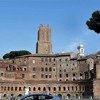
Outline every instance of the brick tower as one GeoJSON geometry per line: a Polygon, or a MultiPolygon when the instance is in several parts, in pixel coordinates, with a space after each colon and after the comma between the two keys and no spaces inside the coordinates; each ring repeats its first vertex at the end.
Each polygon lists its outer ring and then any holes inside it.
{"type": "Polygon", "coordinates": [[[46,26],[40,25],[38,32],[38,39],[36,47],[36,53],[41,54],[52,54],[52,49],[51,36],[51,30],[49,26],[48,25],[46,26]]]}

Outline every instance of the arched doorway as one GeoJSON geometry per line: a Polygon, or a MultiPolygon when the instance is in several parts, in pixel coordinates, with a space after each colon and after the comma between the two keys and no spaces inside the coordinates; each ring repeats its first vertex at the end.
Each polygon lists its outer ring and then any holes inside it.
{"type": "Polygon", "coordinates": [[[14,96],[14,94],[11,94],[11,96],[14,96]]]}
{"type": "Polygon", "coordinates": [[[4,94],[3,97],[7,97],[7,94],[4,94]]]}
{"type": "Polygon", "coordinates": [[[85,98],[85,94],[83,92],[82,96],[83,100],[85,98]]]}
{"type": "Polygon", "coordinates": [[[78,99],[78,94],[76,94],[76,99],[78,99]]]}
{"type": "Polygon", "coordinates": [[[60,94],[58,94],[58,97],[62,98],[62,95],[60,94]]]}
{"type": "Polygon", "coordinates": [[[24,95],[20,94],[17,96],[20,97],[24,95]]]}
{"type": "Polygon", "coordinates": [[[67,98],[70,99],[71,98],[70,94],[67,94],[67,98]]]}

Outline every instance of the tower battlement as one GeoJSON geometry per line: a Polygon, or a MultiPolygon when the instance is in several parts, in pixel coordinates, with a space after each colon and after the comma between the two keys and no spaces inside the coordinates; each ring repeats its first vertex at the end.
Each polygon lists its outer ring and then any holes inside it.
{"type": "Polygon", "coordinates": [[[44,26],[41,24],[38,31],[38,39],[36,47],[36,53],[41,54],[51,54],[52,52],[52,48],[51,35],[51,30],[49,26],[50,25],[44,26]]]}

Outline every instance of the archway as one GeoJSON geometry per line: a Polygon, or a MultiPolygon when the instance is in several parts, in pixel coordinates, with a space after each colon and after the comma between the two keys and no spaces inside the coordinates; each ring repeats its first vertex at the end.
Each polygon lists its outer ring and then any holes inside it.
{"type": "Polygon", "coordinates": [[[58,97],[62,98],[62,95],[60,94],[58,94],[58,97]]]}
{"type": "Polygon", "coordinates": [[[76,99],[78,99],[78,94],[76,94],[76,99]]]}
{"type": "Polygon", "coordinates": [[[11,94],[11,96],[14,96],[14,94],[11,94]]]}
{"type": "Polygon", "coordinates": [[[20,94],[17,96],[17,98],[18,100],[24,95],[20,94]]]}
{"type": "Polygon", "coordinates": [[[85,97],[85,94],[83,92],[82,96],[84,100],[85,97]]]}
{"type": "Polygon", "coordinates": [[[71,96],[69,95],[71,94],[67,94],[68,99],[70,99],[71,96]]]}
{"type": "Polygon", "coordinates": [[[7,97],[7,94],[4,94],[3,97],[7,97]]]}
{"type": "Polygon", "coordinates": [[[24,95],[20,94],[17,96],[20,97],[24,95]]]}

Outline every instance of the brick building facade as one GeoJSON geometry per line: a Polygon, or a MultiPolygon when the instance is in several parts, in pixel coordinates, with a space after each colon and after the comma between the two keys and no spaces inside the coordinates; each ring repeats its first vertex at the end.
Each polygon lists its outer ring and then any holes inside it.
{"type": "Polygon", "coordinates": [[[99,88],[100,82],[100,56],[98,55],[93,55],[85,56],[84,58],[83,45],[78,46],[79,53],[78,54],[74,54],[73,52],[66,53],[64,52],[56,54],[52,54],[52,47],[51,34],[51,30],[49,26],[44,27],[46,26],[41,25],[39,28],[38,35],[38,39],[36,47],[36,54],[28,55],[17,57],[13,59],[0,59],[0,98],[8,98],[11,96],[17,96],[24,95],[25,91],[25,88],[29,88],[31,94],[32,93],[50,93],[52,94],[62,96],[60,97],[68,99],[71,98],[79,98],[77,99],[84,98],[100,98],[100,86],[99,88]]]}

